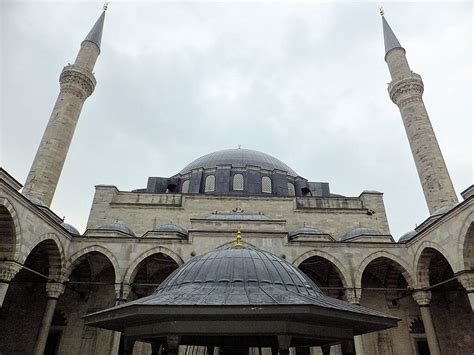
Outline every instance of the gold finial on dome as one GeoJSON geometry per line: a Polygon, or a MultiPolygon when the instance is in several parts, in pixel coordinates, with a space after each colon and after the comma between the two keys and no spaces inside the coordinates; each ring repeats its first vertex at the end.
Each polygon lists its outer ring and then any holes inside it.
{"type": "Polygon", "coordinates": [[[241,241],[241,236],[240,227],[237,231],[236,239],[236,243],[235,247],[237,248],[240,248],[242,246],[241,241]]]}
{"type": "Polygon", "coordinates": [[[383,17],[384,15],[384,11],[383,7],[380,7],[379,10],[381,16],[383,17]]]}

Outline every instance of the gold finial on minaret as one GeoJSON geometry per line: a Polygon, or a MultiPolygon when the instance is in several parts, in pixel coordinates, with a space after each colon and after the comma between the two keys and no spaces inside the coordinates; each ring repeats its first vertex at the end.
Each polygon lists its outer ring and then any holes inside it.
{"type": "Polygon", "coordinates": [[[237,248],[240,248],[242,246],[241,241],[241,236],[240,227],[237,231],[236,239],[236,243],[235,247],[237,248]]]}
{"type": "Polygon", "coordinates": [[[109,3],[110,2],[105,1],[107,2],[104,2],[103,9],[104,12],[107,11],[109,3]]]}
{"type": "Polygon", "coordinates": [[[383,17],[384,15],[384,11],[383,7],[380,7],[379,10],[381,16],[383,17]]]}

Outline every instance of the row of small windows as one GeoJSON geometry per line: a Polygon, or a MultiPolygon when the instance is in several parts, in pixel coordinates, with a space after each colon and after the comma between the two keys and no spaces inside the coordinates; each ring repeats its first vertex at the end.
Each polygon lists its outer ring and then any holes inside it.
{"type": "MultiPolygon", "coordinates": [[[[244,191],[244,178],[242,174],[235,174],[233,178],[233,191],[244,191]]],[[[215,176],[213,175],[206,176],[204,192],[215,192],[215,176]]],[[[264,176],[261,181],[262,185],[262,193],[272,193],[272,182],[269,176],[264,176]]],[[[189,193],[189,180],[185,180],[182,185],[181,193],[189,193]]],[[[288,182],[288,196],[295,196],[295,188],[293,184],[288,182]]]]}

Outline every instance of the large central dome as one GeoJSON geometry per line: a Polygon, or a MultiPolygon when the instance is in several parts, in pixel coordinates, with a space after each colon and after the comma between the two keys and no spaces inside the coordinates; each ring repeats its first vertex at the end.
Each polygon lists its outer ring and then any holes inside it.
{"type": "Polygon", "coordinates": [[[228,149],[207,154],[193,161],[181,170],[180,174],[186,174],[191,172],[192,169],[201,168],[207,169],[215,167],[219,165],[230,165],[233,167],[257,166],[263,169],[272,171],[276,169],[284,171],[290,175],[295,177],[299,175],[292,169],[281,161],[265,153],[247,149],[228,149]]]}

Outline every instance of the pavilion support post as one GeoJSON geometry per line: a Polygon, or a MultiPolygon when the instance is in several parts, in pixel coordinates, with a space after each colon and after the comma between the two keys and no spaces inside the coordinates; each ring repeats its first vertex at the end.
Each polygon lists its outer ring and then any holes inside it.
{"type": "Polygon", "coordinates": [[[287,335],[279,335],[277,336],[278,342],[278,349],[279,355],[289,355],[289,350],[291,343],[291,336],[287,335]]]}
{"type": "Polygon", "coordinates": [[[65,287],[63,283],[57,282],[48,282],[46,285],[46,291],[48,299],[42,320],[37,339],[34,349],[33,354],[36,355],[43,355],[45,348],[51,325],[51,323],[55,310],[59,296],[64,292],[65,287]]]}
{"type": "Polygon", "coordinates": [[[354,341],[347,340],[347,341],[342,342],[341,345],[342,355],[355,355],[356,353],[356,351],[354,345],[354,341]]]}
{"type": "Polygon", "coordinates": [[[430,309],[431,293],[430,291],[415,291],[412,295],[414,299],[418,304],[420,308],[420,311],[427,339],[430,352],[431,355],[441,355],[441,353],[433,322],[430,309]]]}
{"type": "Polygon", "coordinates": [[[331,345],[323,345],[322,347],[321,345],[322,354],[325,355],[330,355],[331,349],[331,345]]]}
{"type": "Polygon", "coordinates": [[[176,335],[169,335],[171,336],[167,336],[167,351],[168,355],[178,355],[179,352],[180,336],[176,335]]]}
{"type": "Polygon", "coordinates": [[[10,282],[20,270],[20,265],[16,263],[12,262],[5,261],[5,262],[0,263],[0,309],[2,306],[5,298],[9,287],[10,282]]]}
{"type": "Polygon", "coordinates": [[[474,274],[472,273],[465,273],[459,276],[458,275],[458,280],[466,290],[467,294],[471,307],[472,311],[474,311],[474,274]]]}
{"type": "MultiPolygon", "coordinates": [[[[348,301],[349,302],[353,304],[360,305],[361,294],[362,290],[359,288],[352,288],[350,289],[346,289],[345,292],[346,297],[348,301]]],[[[364,355],[364,350],[362,336],[358,335],[360,336],[354,336],[354,340],[355,354],[360,355],[364,355]]]]}
{"type": "Polygon", "coordinates": [[[152,347],[151,355],[159,355],[160,349],[162,344],[159,342],[157,341],[155,341],[151,343],[151,349],[152,347]]]}
{"type": "MultiPolygon", "coordinates": [[[[127,301],[128,296],[131,290],[131,286],[127,284],[119,283],[115,285],[115,293],[116,297],[115,306],[128,302],[127,301]]],[[[114,331],[112,334],[111,338],[109,355],[117,355],[119,350],[122,333],[114,331]]]]}
{"type": "Polygon", "coordinates": [[[124,336],[123,342],[123,346],[120,352],[119,351],[119,355],[132,355],[133,353],[134,346],[136,341],[136,339],[132,337],[124,336]]]}

